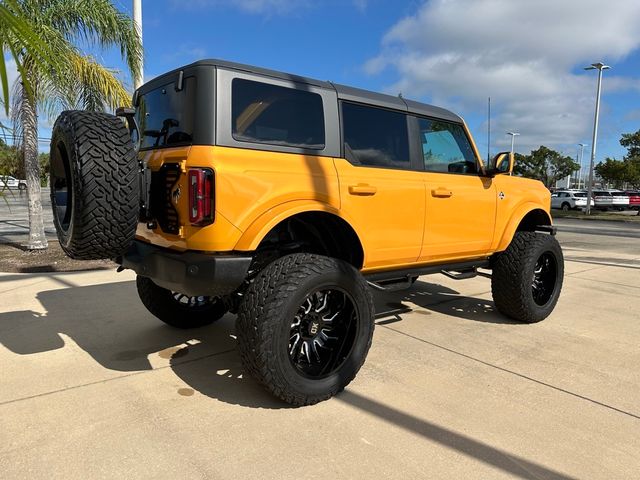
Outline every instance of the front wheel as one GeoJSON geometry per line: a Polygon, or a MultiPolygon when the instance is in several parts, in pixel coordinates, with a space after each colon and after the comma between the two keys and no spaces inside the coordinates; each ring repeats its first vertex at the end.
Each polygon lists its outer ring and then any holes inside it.
{"type": "Polygon", "coordinates": [[[497,255],[493,266],[492,279],[492,292],[495,305],[500,312],[513,319],[525,323],[534,323],[545,319],[553,310],[558,300],[563,281],[564,265],[562,250],[555,237],[547,234],[531,232],[517,232],[507,250],[497,255]]]}
{"type": "Polygon", "coordinates": [[[313,404],[329,398],[342,390],[356,375],[365,359],[371,344],[374,325],[374,309],[371,294],[363,277],[354,267],[340,260],[312,254],[293,254],[281,258],[268,265],[251,283],[239,308],[236,330],[240,355],[245,369],[270,392],[286,402],[297,406],[313,404]]]}
{"type": "Polygon", "coordinates": [[[140,299],[149,312],[165,323],[175,328],[186,329],[206,326],[223,317],[228,312],[228,305],[223,297],[191,296],[169,290],[159,286],[150,279],[145,277],[137,276],[136,285],[140,299]]]}
{"type": "Polygon", "coordinates": [[[561,207],[561,210],[565,212],[569,212],[567,211],[571,210],[571,206],[567,203],[563,203],[561,207]]]}

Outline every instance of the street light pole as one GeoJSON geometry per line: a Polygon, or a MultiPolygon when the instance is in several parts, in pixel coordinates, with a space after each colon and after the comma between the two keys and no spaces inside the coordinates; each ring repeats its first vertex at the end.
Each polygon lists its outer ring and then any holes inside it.
{"type": "Polygon", "coordinates": [[[578,182],[578,188],[580,188],[580,181],[582,181],[583,183],[583,189],[584,187],[584,183],[583,164],[583,159],[584,147],[588,144],[580,143],[577,145],[580,146],[580,158],[579,162],[580,166],[578,182]]]}
{"type": "Polygon", "coordinates": [[[514,144],[515,136],[521,135],[519,134],[521,133],[513,132],[506,132],[507,134],[511,136],[511,153],[514,153],[514,144]]]}
{"type": "MultiPolygon", "coordinates": [[[[143,34],[142,36],[142,7],[141,0],[133,0],[133,13],[134,27],[136,32],[140,39],[142,45],[143,34]]],[[[144,81],[143,68],[143,59],[141,59],[140,68],[139,72],[136,73],[134,80],[134,88],[137,89],[142,85],[144,81]]]]}
{"type": "Polygon", "coordinates": [[[600,62],[594,63],[589,67],[585,67],[585,70],[592,70],[597,69],[598,73],[597,90],[593,132],[591,150],[591,156],[589,168],[588,192],[587,199],[586,212],[585,210],[586,215],[590,215],[591,209],[591,201],[593,190],[593,172],[596,152],[597,134],[599,115],[601,91],[602,73],[604,69],[610,69],[610,67],[600,62]]]}

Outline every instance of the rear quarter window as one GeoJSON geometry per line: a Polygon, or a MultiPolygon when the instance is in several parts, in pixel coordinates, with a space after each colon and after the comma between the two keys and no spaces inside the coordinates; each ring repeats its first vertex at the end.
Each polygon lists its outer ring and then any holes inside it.
{"type": "Polygon", "coordinates": [[[316,93],[259,82],[237,78],[232,81],[232,135],[236,141],[321,150],[325,148],[325,130],[322,97],[316,93]]]}

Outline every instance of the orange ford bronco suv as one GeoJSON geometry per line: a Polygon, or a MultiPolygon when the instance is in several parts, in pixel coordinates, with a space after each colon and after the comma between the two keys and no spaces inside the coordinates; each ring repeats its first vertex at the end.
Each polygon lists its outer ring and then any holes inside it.
{"type": "Polygon", "coordinates": [[[244,367],[273,394],[294,405],[314,404],[339,392],[355,377],[370,347],[375,320],[371,289],[408,289],[419,275],[441,272],[458,279],[476,276],[479,268],[489,270],[496,309],[518,322],[538,322],[549,315],[557,302],[563,279],[563,256],[549,215],[550,194],[540,182],[512,176],[513,155],[501,153],[485,166],[462,119],[451,111],[401,98],[224,61],[203,60],[155,78],[134,92],[132,108],[118,108],[117,116],[83,111],[64,111],[55,124],[51,146],[51,192],[55,223],[60,243],[69,256],[80,259],[114,258],[122,267],[136,271],[139,297],[150,312],[174,328],[207,326],[228,312],[237,313],[237,341],[244,367]]]}

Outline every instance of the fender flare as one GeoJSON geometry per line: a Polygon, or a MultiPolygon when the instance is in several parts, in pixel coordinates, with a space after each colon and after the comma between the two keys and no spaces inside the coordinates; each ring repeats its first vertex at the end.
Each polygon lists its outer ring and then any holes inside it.
{"type": "Polygon", "coordinates": [[[552,220],[549,212],[540,207],[540,205],[532,202],[526,202],[518,207],[512,214],[509,221],[506,225],[499,241],[494,250],[497,252],[504,251],[509,245],[523,219],[532,212],[539,212],[545,216],[547,225],[552,225],[552,220]]]}
{"type": "Polygon", "coordinates": [[[347,218],[336,208],[323,202],[311,200],[295,200],[297,201],[286,202],[273,207],[253,221],[249,227],[245,230],[236,244],[233,250],[242,251],[254,251],[270,231],[277,225],[288,218],[300,213],[311,212],[323,212],[332,214],[346,222],[355,232],[366,255],[365,247],[357,232],[349,218],[347,218]]]}

